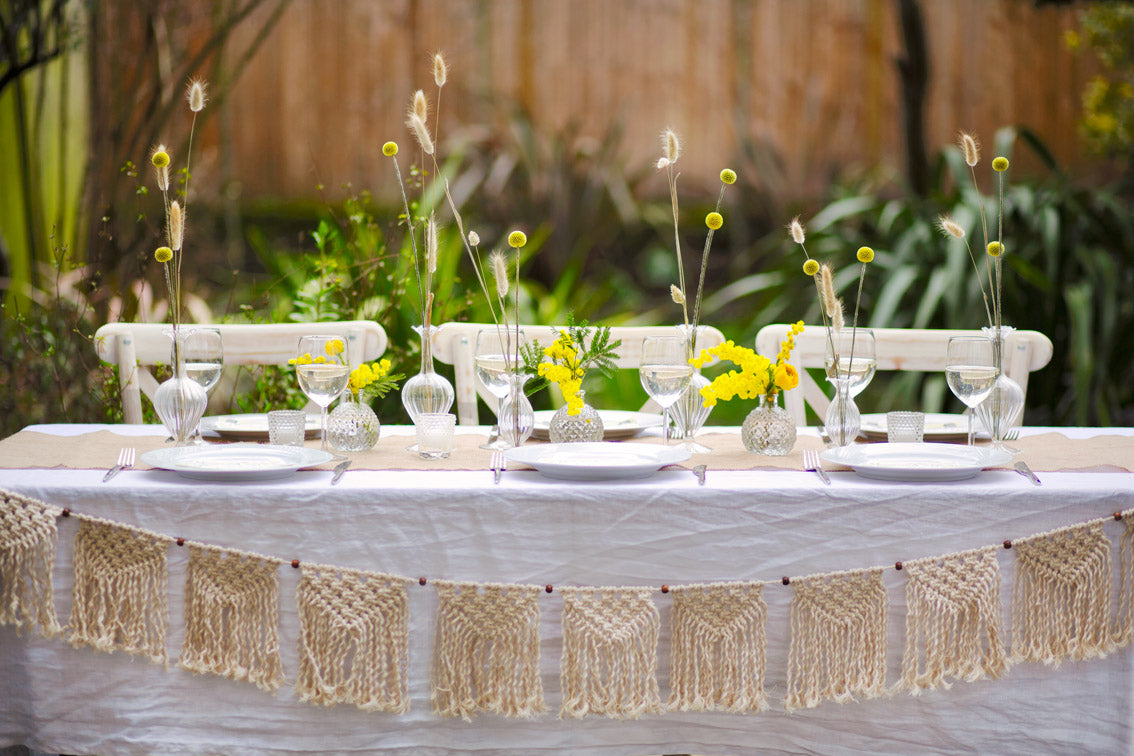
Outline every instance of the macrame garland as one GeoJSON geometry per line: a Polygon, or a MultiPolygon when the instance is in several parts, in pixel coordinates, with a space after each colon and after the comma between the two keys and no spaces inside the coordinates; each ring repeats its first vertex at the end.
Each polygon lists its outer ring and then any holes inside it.
{"type": "Polygon", "coordinates": [[[784,703],[786,710],[817,707],[825,697],[840,703],[852,702],[855,696],[873,698],[885,694],[886,662],[886,630],[888,599],[879,568],[874,569],[792,579],[791,634],[787,679],[788,690],[784,703]]]}
{"type": "Polygon", "coordinates": [[[211,673],[235,680],[246,680],[269,692],[274,692],[283,682],[278,635],[278,561],[243,552],[217,550],[190,544],[190,556],[185,589],[186,633],[178,664],[182,667],[197,673],[211,673]]]}
{"type": "Polygon", "coordinates": [[[759,582],[674,587],[670,590],[673,597],[670,709],[680,711],[722,711],[736,713],[752,713],[765,710],[768,705],[764,687],[766,652],[766,628],[767,610],[759,582]]]}
{"type": "Polygon", "coordinates": [[[432,710],[441,715],[469,720],[474,713],[489,712],[511,717],[528,717],[546,711],[539,669],[540,653],[538,596],[542,589],[537,586],[458,583],[434,581],[440,602],[437,613],[431,688],[432,710]]]}
{"type": "Polygon", "coordinates": [[[326,706],[347,702],[362,710],[401,713],[408,711],[406,668],[408,659],[408,602],[405,578],[304,564],[297,592],[297,601],[300,624],[299,653],[299,672],[295,687],[299,699],[326,706]]]}
{"type": "Polygon", "coordinates": [[[1121,513],[1125,526],[1120,539],[1120,583],[1119,606],[1117,617],[1117,623],[1114,633],[1115,646],[1125,646],[1129,644],[1134,633],[1134,509],[1121,513]]]}
{"type": "Polygon", "coordinates": [[[1013,627],[1012,662],[1033,661],[1056,666],[1065,658],[1077,660],[1102,657],[1114,649],[1110,626],[1111,576],[1111,545],[1100,520],[1012,542],[1017,553],[1013,592],[1013,627]]]}
{"type": "Polygon", "coordinates": [[[154,663],[167,665],[166,630],[168,625],[166,553],[169,541],[161,536],[103,522],[82,519],[74,544],[74,580],[69,642],[77,648],[86,645],[108,653],[118,650],[147,657],[154,663]]]}
{"type": "Polygon", "coordinates": [[[56,518],[60,512],[58,508],[8,492],[0,492],[0,625],[14,625],[18,633],[24,628],[31,629],[38,625],[40,633],[46,637],[53,637],[61,632],[55,612],[52,574],[56,552],[57,538],[56,518]]]}
{"type": "Polygon", "coordinates": [[[1000,585],[1001,579],[995,546],[982,549],[904,563],[909,580],[906,591],[907,605],[907,635],[901,679],[895,688],[917,694],[926,689],[951,687],[946,677],[970,682],[984,678],[997,678],[1008,668],[1003,636],[1000,585]]]}
{"type": "Polygon", "coordinates": [[[562,617],[563,645],[561,676],[563,699],[560,715],[581,718],[591,713],[615,718],[636,718],[644,714],[660,713],[661,708],[656,672],[660,620],[658,612],[650,597],[653,588],[557,588],[565,598],[562,617]]]}

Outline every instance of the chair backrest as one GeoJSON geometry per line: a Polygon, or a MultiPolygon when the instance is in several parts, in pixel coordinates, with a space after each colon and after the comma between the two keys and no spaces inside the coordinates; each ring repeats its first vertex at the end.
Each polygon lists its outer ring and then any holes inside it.
{"type": "MultiPolygon", "coordinates": [[[[976,330],[913,329],[874,328],[878,370],[944,372],[949,338],[955,336],[981,336],[984,332],[976,330]]],[[[820,418],[824,417],[829,401],[826,394],[803,368],[824,368],[826,332],[824,326],[807,326],[804,332],[795,336],[795,346],[791,361],[800,371],[800,384],[796,390],[785,392],[785,407],[798,425],[805,425],[805,406],[810,405],[820,418]]],[[[1004,372],[1017,382],[1026,395],[1029,373],[1041,369],[1050,361],[1053,351],[1051,340],[1039,331],[1017,330],[1007,337],[1004,356],[1004,372]]],[[[791,325],[774,323],[761,329],[756,336],[756,348],[759,353],[769,356],[776,354],[791,325]]]]}
{"type": "MultiPolygon", "coordinates": [[[[282,365],[295,356],[300,336],[307,335],[338,335],[346,340],[352,368],[379,357],[386,349],[387,337],[383,328],[373,321],[341,321],[337,322],[270,324],[199,324],[220,331],[225,365],[282,365]]],[[[102,361],[118,365],[124,417],[126,423],[142,423],[141,393],[152,400],[158,384],[148,367],[159,364],[169,364],[171,357],[170,324],[109,323],[98,328],[94,340],[96,351],[102,361]]]]}
{"type": "MultiPolygon", "coordinates": [[[[478,423],[477,399],[478,393],[490,407],[494,407],[497,400],[483,388],[475,374],[475,350],[477,333],[494,325],[481,323],[446,322],[433,330],[431,339],[434,357],[444,363],[454,365],[458,420],[461,425],[474,425],[478,423]]],[[[615,365],[619,368],[635,369],[640,365],[642,340],[647,337],[677,335],[676,327],[672,326],[611,326],[611,340],[622,342],[616,353],[615,365]]],[[[529,338],[536,338],[545,346],[553,343],[561,326],[520,325],[521,331],[529,338]]],[[[710,326],[698,326],[697,349],[708,348],[723,343],[724,337],[719,330],[710,326]]]]}

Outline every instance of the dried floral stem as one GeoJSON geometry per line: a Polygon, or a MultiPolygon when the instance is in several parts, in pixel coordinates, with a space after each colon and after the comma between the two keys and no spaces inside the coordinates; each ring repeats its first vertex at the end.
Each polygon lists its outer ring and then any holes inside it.
{"type": "MultiPolygon", "coordinates": [[[[703,294],[703,288],[706,275],[710,249],[715,231],[711,226],[707,233],[702,255],[693,316],[692,328],[690,332],[690,349],[692,354],[697,354],[696,346],[697,332],[700,320],[700,312],[703,294]]],[[[715,206],[714,212],[719,213],[726,185],[722,183],[715,206]]]]}
{"type": "Polygon", "coordinates": [[[409,234],[419,292],[419,316],[424,320],[426,303],[425,298],[425,289],[422,284],[422,275],[412,216],[399,164],[395,156],[390,156],[395,168],[399,188],[403,200],[407,229],[409,234]]]}
{"type": "Polygon", "coordinates": [[[675,174],[671,162],[666,167],[670,191],[674,227],[676,259],[678,272],[678,284],[683,296],[682,298],[683,320],[687,328],[689,324],[688,311],[686,301],[686,287],[681,250],[679,227],[679,215],[676,183],[679,173],[675,174]]]}
{"type": "Polygon", "coordinates": [[[442,183],[445,195],[456,223],[465,249],[473,266],[475,274],[485,296],[494,324],[499,326],[500,320],[492,304],[492,300],[486,280],[483,274],[481,261],[479,253],[479,248],[475,251],[468,241],[468,237],[464,229],[462,218],[451,195],[448,179],[443,177],[442,183]]]}

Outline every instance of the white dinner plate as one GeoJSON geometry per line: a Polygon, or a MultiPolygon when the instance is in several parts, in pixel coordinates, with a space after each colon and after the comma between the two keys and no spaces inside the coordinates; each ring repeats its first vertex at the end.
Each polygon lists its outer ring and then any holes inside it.
{"type": "Polygon", "coordinates": [[[985,468],[1007,464],[1012,458],[1008,452],[985,447],[970,447],[966,445],[931,443],[878,443],[874,444],[858,444],[827,449],[819,455],[823,461],[849,466],[859,475],[869,478],[906,481],[946,481],[967,479],[976,475],[985,468]]]}
{"type": "MultiPolygon", "coordinates": [[[[967,441],[968,425],[967,415],[962,414],[926,413],[923,440],[928,441],[967,441]]],[[[860,430],[869,440],[887,439],[887,419],[885,413],[869,413],[861,416],[860,430]]],[[[989,438],[979,421],[974,418],[975,437],[989,438]]]]}
{"type": "Polygon", "coordinates": [[[661,467],[687,460],[692,454],[682,447],[627,442],[615,443],[606,441],[534,445],[505,450],[505,456],[508,461],[528,465],[547,477],[571,480],[602,480],[649,477],[661,467]]]}
{"type": "MultiPolygon", "coordinates": [[[[202,418],[201,425],[202,432],[212,431],[223,437],[238,440],[266,440],[269,436],[267,413],[249,413],[217,416],[209,416],[202,418]]],[[[305,419],[305,438],[317,438],[320,431],[320,416],[316,414],[308,414],[305,419]]]]}
{"type": "MultiPolygon", "coordinates": [[[[597,410],[604,427],[603,439],[610,440],[632,438],[649,428],[660,427],[662,422],[661,415],[652,413],[611,410],[597,410]]],[[[549,427],[556,410],[541,410],[534,413],[535,418],[532,437],[538,440],[547,440],[549,436],[549,427]]]]}
{"type": "Polygon", "coordinates": [[[174,471],[185,477],[206,480],[261,480],[286,477],[303,468],[321,464],[334,458],[333,454],[317,449],[277,445],[238,443],[162,448],[141,454],[141,460],[152,467],[174,471]]]}

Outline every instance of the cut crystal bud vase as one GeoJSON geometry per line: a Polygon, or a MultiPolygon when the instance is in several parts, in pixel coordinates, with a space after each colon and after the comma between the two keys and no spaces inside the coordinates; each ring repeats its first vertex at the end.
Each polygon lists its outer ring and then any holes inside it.
{"type": "Polygon", "coordinates": [[[751,411],[743,422],[741,430],[743,443],[748,452],[772,456],[784,456],[791,452],[796,440],[796,428],[794,422],[788,412],[777,404],[778,394],[772,394],[764,397],[759,406],[751,411]]]}
{"type": "Polygon", "coordinates": [[[455,399],[455,392],[451,383],[443,376],[435,372],[432,354],[431,332],[432,328],[428,322],[423,325],[414,327],[421,337],[421,364],[419,373],[406,381],[401,391],[402,402],[412,422],[416,422],[418,415],[425,413],[443,414],[448,413],[455,399]]]}
{"type": "MultiPolygon", "coordinates": [[[[598,412],[586,402],[577,414],[571,416],[568,405],[559,408],[554,414],[549,424],[549,442],[554,443],[585,442],[603,441],[604,427],[598,412]]],[[[579,390],[580,399],[584,398],[585,391],[579,390]]]]}
{"type": "Polygon", "coordinates": [[[353,452],[371,449],[377,443],[380,433],[380,422],[375,412],[361,397],[359,393],[348,390],[341,397],[338,405],[328,415],[328,440],[331,447],[338,451],[353,452]]]}
{"type": "Polygon", "coordinates": [[[207,392],[198,382],[186,375],[184,352],[184,343],[188,332],[174,324],[172,330],[166,332],[172,340],[171,362],[173,369],[173,376],[161,384],[156,391],[153,402],[155,410],[173,441],[178,445],[186,445],[191,443],[196,429],[206,409],[208,400],[207,392]]]}
{"type": "Polygon", "coordinates": [[[977,417],[989,434],[994,446],[1002,446],[1007,436],[1021,423],[1024,404],[1024,393],[1018,383],[1006,375],[1005,369],[1010,359],[1007,349],[1007,339],[1015,329],[1009,326],[1001,326],[992,328],[986,327],[982,329],[993,342],[994,362],[999,371],[999,375],[990,394],[976,409],[977,417]]]}
{"type": "Polygon", "coordinates": [[[508,378],[509,382],[509,392],[501,401],[498,413],[499,437],[511,447],[519,446],[531,437],[534,426],[534,413],[533,408],[523,388],[532,375],[523,373],[511,373],[508,378]]]}
{"type": "Polygon", "coordinates": [[[835,395],[828,407],[825,417],[825,429],[832,445],[841,447],[849,445],[854,442],[860,431],[861,419],[860,413],[854,401],[851,384],[852,377],[844,375],[827,378],[836,387],[835,395]]]}

